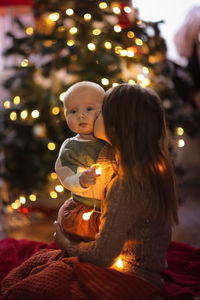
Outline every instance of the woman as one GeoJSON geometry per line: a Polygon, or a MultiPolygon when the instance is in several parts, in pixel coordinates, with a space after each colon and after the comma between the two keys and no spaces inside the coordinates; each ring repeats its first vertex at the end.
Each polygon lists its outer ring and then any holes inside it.
{"type": "MultiPolygon", "coordinates": [[[[104,140],[112,145],[118,165],[117,174],[112,180],[107,188],[107,193],[102,209],[103,213],[99,232],[94,242],[74,244],[63,238],[58,224],[56,224],[56,240],[61,249],[66,250],[72,256],[77,256],[82,260],[105,267],[109,267],[114,264],[116,259],[120,254],[123,264],[121,271],[130,273],[142,278],[158,288],[162,288],[161,272],[166,268],[165,258],[167,249],[171,239],[171,227],[178,222],[176,188],[173,169],[171,165],[166,142],[166,129],[164,113],[159,97],[151,90],[135,85],[124,84],[108,90],[103,101],[102,111],[95,123],[94,133],[96,137],[104,140]]],[[[59,215],[64,214],[62,210],[59,215]]]]}

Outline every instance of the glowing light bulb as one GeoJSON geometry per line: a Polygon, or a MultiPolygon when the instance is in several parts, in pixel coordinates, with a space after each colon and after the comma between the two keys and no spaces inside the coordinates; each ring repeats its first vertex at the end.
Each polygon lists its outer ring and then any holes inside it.
{"type": "Polygon", "coordinates": [[[127,34],[128,38],[134,38],[135,36],[135,35],[133,31],[128,31],[127,34]]]}
{"type": "Polygon", "coordinates": [[[55,13],[51,13],[48,17],[48,19],[49,19],[54,22],[55,22],[59,19],[60,15],[58,12],[53,12],[55,13]]]}
{"type": "Polygon", "coordinates": [[[19,200],[21,204],[25,204],[26,202],[26,198],[24,196],[20,196],[19,200]]]}
{"type": "Polygon", "coordinates": [[[51,179],[55,180],[56,178],[57,180],[57,174],[54,172],[53,171],[50,175],[51,179]]]}
{"type": "Polygon", "coordinates": [[[13,99],[13,103],[16,105],[20,104],[20,96],[15,96],[13,99]]]}
{"type": "Polygon", "coordinates": [[[94,211],[93,209],[92,211],[85,213],[82,215],[82,219],[86,221],[88,221],[89,220],[91,216],[94,211]]]}
{"type": "Polygon", "coordinates": [[[123,49],[120,51],[120,55],[123,57],[125,57],[127,54],[127,50],[123,49]]]}
{"type": "Polygon", "coordinates": [[[135,80],[131,79],[127,81],[129,82],[127,83],[134,85],[136,84],[135,80]]]}
{"type": "Polygon", "coordinates": [[[36,195],[34,194],[33,194],[29,195],[30,202],[31,201],[33,202],[36,201],[36,195]]]}
{"type": "Polygon", "coordinates": [[[140,85],[145,88],[146,87],[149,85],[150,85],[150,80],[147,78],[145,78],[141,80],[140,85]]]}
{"type": "Polygon", "coordinates": [[[78,28],[76,27],[71,27],[69,31],[71,34],[76,34],[78,32],[78,28]]]}
{"type": "Polygon", "coordinates": [[[101,30],[97,28],[95,28],[95,30],[94,28],[92,32],[94,36],[95,34],[97,37],[100,33],[101,35],[101,30]]]}
{"type": "Polygon", "coordinates": [[[51,142],[49,142],[47,146],[50,151],[51,151],[55,150],[56,146],[55,143],[51,142]]]}
{"type": "Polygon", "coordinates": [[[115,25],[114,27],[114,31],[117,32],[121,32],[122,30],[121,26],[119,25],[115,25]]]}
{"type": "Polygon", "coordinates": [[[11,207],[16,210],[17,208],[18,210],[18,207],[17,202],[16,204],[15,202],[11,204],[11,207]]]}
{"type": "Polygon", "coordinates": [[[137,38],[136,37],[135,42],[138,46],[142,46],[143,45],[143,41],[139,38],[137,38]]]}
{"type": "Polygon", "coordinates": [[[115,265],[116,267],[121,269],[123,266],[123,262],[121,258],[121,255],[116,262],[115,265]]]}
{"type": "Polygon", "coordinates": [[[125,6],[124,9],[124,11],[128,14],[129,12],[130,14],[132,10],[131,9],[129,6],[125,6]]]}
{"type": "Polygon", "coordinates": [[[17,113],[14,111],[13,110],[10,114],[10,118],[13,122],[14,121],[17,119],[17,113]]]}
{"type": "Polygon", "coordinates": [[[40,114],[38,110],[33,110],[31,113],[32,118],[34,118],[34,119],[39,117],[40,114]]]}
{"type": "Polygon", "coordinates": [[[90,51],[94,51],[96,48],[96,47],[94,43],[90,43],[88,44],[88,48],[90,51]]]}
{"type": "Polygon", "coordinates": [[[127,56],[130,57],[134,57],[134,55],[135,55],[133,50],[129,48],[127,48],[127,56]]]}
{"type": "Polygon", "coordinates": [[[20,115],[22,119],[26,119],[28,115],[28,111],[27,110],[23,110],[20,114],[20,115]]]}
{"type": "Polygon", "coordinates": [[[51,198],[56,199],[58,195],[57,194],[55,191],[52,191],[49,193],[51,198]]]}
{"type": "Polygon", "coordinates": [[[122,47],[120,46],[116,46],[115,48],[115,52],[116,54],[120,54],[121,53],[122,47]]]}
{"type": "Polygon", "coordinates": [[[148,74],[149,73],[149,69],[146,67],[142,67],[142,69],[143,73],[148,74]]]}
{"type": "Polygon", "coordinates": [[[184,134],[184,129],[181,127],[179,127],[176,129],[177,135],[181,135],[180,136],[184,134]]]}
{"type": "Polygon", "coordinates": [[[137,79],[140,81],[142,81],[144,79],[144,75],[140,73],[140,74],[137,75],[137,79]]]}
{"type": "Polygon", "coordinates": [[[112,87],[118,86],[119,84],[115,82],[112,84],[112,87]]]}
{"type": "Polygon", "coordinates": [[[74,13],[73,9],[69,8],[64,12],[69,16],[70,16],[74,14],[74,13]]]}
{"type": "Polygon", "coordinates": [[[57,185],[55,188],[56,191],[59,192],[63,192],[64,190],[63,186],[61,185],[57,185]]]}
{"type": "Polygon", "coordinates": [[[33,28],[34,27],[27,27],[26,30],[26,34],[28,35],[32,35],[34,31],[33,28]]]}
{"type": "Polygon", "coordinates": [[[23,67],[27,67],[29,63],[28,59],[24,59],[21,63],[22,68],[23,67]]]}
{"type": "Polygon", "coordinates": [[[90,21],[92,17],[92,15],[88,13],[84,14],[84,20],[86,21],[90,21]]]}
{"type": "Polygon", "coordinates": [[[108,8],[106,7],[108,6],[106,2],[101,2],[100,4],[99,2],[99,7],[102,9],[108,8]]]}
{"type": "Polygon", "coordinates": [[[184,147],[185,143],[186,142],[182,139],[181,138],[178,142],[178,147],[180,148],[184,147]]]}
{"type": "Polygon", "coordinates": [[[4,107],[7,109],[11,107],[11,104],[9,100],[6,100],[4,103],[4,107]]]}
{"type": "Polygon", "coordinates": [[[74,45],[74,41],[72,40],[68,40],[67,43],[67,45],[71,47],[72,46],[74,45]]]}
{"type": "Polygon", "coordinates": [[[95,170],[95,171],[97,175],[101,175],[101,168],[100,167],[95,170]]]}
{"type": "Polygon", "coordinates": [[[59,96],[60,101],[63,102],[64,101],[65,93],[67,92],[62,92],[59,96]]]}
{"type": "Polygon", "coordinates": [[[101,81],[102,84],[106,86],[107,85],[109,84],[109,80],[106,78],[102,78],[101,81]]]}
{"type": "Polygon", "coordinates": [[[92,167],[90,168],[94,168],[95,170],[96,175],[101,175],[102,171],[101,173],[101,165],[99,164],[94,164],[90,166],[92,167]]]}
{"type": "Polygon", "coordinates": [[[120,8],[116,6],[114,7],[113,8],[113,12],[116,14],[120,14],[121,12],[120,8]]]}
{"type": "Polygon", "coordinates": [[[107,41],[107,42],[104,43],[105,48],[107,49],[111,49],[112,48],[112,44],[111,43],[107,41]]]}
{"type": "Polygon", "coordinates": [[[60,112],[60,108],[56,106],[52,108],[52,114],[54,115],[58,115],[60,112]]]}

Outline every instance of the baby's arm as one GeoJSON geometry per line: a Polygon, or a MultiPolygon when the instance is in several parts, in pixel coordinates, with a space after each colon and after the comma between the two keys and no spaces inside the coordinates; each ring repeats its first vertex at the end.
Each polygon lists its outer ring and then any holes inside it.
{"type": "Polygon", "coordinates": [[[96,183],[96,177],[100,175],[96,175],[95,171],[96,170],[92,168],[81,171],[77,171],[77,173],[74,173],[70,168],[66,166],[62,166],[59,156],[57,160],[56,159],[55,169],[60,181],[61,181],[62,185],[69,190],[74,193],[78,192],[82,192],[87,188],[88,188],[96,183]]]}

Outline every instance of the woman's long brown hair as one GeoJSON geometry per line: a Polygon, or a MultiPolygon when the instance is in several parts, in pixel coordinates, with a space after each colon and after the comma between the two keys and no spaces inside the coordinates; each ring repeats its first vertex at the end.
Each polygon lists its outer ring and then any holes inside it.
{"type": "Polygon", "coordinates": [[[107,91],[103,102],[102,111],[107,136],[116,152],[120,153],[119,158],[119,176],[122,175],[123,181],[127,184],[129,189],[130,201],[134,201],[134,207],[148,212],[153,220],[157,220],[161,224],[165,224],[169,222],[172,224],[178,224],[177,207],[177,192],[174,173],[167,147],[167,139],[165,119],[163,107],[158,95],[152,89],[143,88],[138,85],[123,84],[107,91]]]}

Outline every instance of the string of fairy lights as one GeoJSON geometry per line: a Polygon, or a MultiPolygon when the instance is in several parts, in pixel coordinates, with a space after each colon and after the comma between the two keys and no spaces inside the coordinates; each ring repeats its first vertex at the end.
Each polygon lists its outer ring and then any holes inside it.
{"type": "MultiPolygon", "coordinates": [[[[39,109],[35,109],[29,112],[27,109],[22,110],[19,115],[17,112],[17,107],[20,107],[21,99],[19,95],[17,95],[11,100],[5,100],[3,104],[4,108],[10,110],[10,120],[14,122],[18,120],[27,120],[28,118],[34,120],[40,117],[40,113],[39,109]]],[[[125,48],[119,45],[114,47],[110,40],[105,40],[104,45],[105,49],[109,51],[113,47],[116,54],[125,57],[133,58],[137,51],[136,47],[143,47],[143,42],[141,38],[136,37],[134,32],[130,30],[127,34],[128,39],[134,39],[134,43],[136,46],[125,48]]],[[[128,79],[128,84],[139,84],[143,87],[148,87],[151,83],[151,72],[149,68],[145,66],[140,66],[136,75],[136,79],[128,79]]],[[[21,195],[16,199],[7,207],[9,212],[19,209],[29,201],[33,202],[37,201],[37,193],[33,193],[27,196],[21,195]]],[[[50,198],[55,199],[58,197],[59,193],[63,193],[64,189],[62,185],[58,183],[57,173],[53,172],[48,175],[51,182],[51,189],[49,193],[50,198]]],[[[63,25],[56,29],[61,32],[68,30],[68,38],[66,42],[67,46],[71,47],[75,45],[76,41],[75,36],[78,33],[79,29],[74,25],[68,28],[63,25]]],[[[102,29],[95,26],[92,30],[92,39],[87,45],[88,50],[92,52],[96,50],[97,46],[95,42],[94,38],[102,34],[102,29]]],[[[115,15],[120,15],[122,8],[124,13],[129,14],[133,12],[134,8],[127,6],[122,7],[114,1],[111,5],[112,10],[115,15]]],[[[53,27],[55,23],[59,20],[60,16],[59,12],[54,12],[47,15],[45,21],[47,26],[53,27]]],[[[183,138],[184,130],[182,127],[178,127],[176,130],[177,137],[178,135],[177,146],[180,148],[184,147],[185,143],[183,138]]],[[[57,149],[57,145],[51,140],[47,145],[47,151],[54,151],[57,149]]],[[[56,105],[51,108],[52,117],[60,114],[60,107],[56,105]]],[[[90,22],[93,17],[91,13],[85,13],[82,18],[83,22],[90,22]]],[[[22,68],[28,67],[30,63],[28,58],[24,58],[20,64],[22,68]]],[[[29,26],[25,29],[25,33],[29,36],[33,35],[34,31],[34,28],[29,26]]],[[[113,29],[116,33],[120,33],[124,29],[118,24],[114,24],[113,29]]],[[[74,8],[68,7],[65,12],[67,16],[74,16],[74,8]]],[[[106,87],[110,84],[109,79],[103,77],[101,80],[101,84],[106,87]]],[[[98,4],[101,10],[107,9],[108,5],[105,1],[98,4]]],[[[46,47],[50,47],[55,42],[51,40],[47,40],[43,42],[46,47]]],[[[148,59],[150,63],[154,63],[156,61],[156,57],[150,54],[148,59]]],[[[58,99],[62,102],[64,97],[65,92],[61,92],[58,99]]],[[[115,81],[112,85],[113,86],[119,85],[115,81]]],[[[138,24],[143,21],[137,20],[138,24]]]]}

